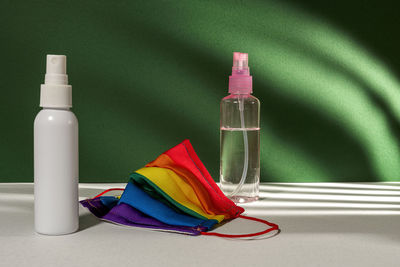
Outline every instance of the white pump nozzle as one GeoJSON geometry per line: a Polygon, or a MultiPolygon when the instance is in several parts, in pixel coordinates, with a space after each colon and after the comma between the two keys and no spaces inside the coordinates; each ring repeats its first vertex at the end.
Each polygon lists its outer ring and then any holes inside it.
{"type": "Polygon", "coordinates": [[[47,55],[46,73],[45,78],[45,83],[41,85],[41,94],[40,105],[41,107],[56,108],[68,108],[72,107],[72,89],[70,85],[68,85],[68,76],[66,73],[66,55],[47,55]]]}
{"type": "Polygon", "coordinates": [[[47,55],[46,73],[45,78],[45,84],[68,84],[68,77],[66,74],[66,56],[62,55],[47,55]]]}

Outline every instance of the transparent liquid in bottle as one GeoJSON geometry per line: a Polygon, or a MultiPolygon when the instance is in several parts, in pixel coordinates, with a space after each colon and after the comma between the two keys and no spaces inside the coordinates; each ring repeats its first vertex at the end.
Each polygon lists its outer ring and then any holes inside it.
{"type": "Polygon", "coordinates": [[[241,203],[254,201],[258,199],[259,192],[260,170],[260,140],[259,109],[260,105],[259,100],[250,94],[232,94],[221,100],[220,150],[220,182],[222,191],[231,199],[237,203],[241,203]],[[245,173],[245,178],[244,183],[240,184],[241,179],[245,173]]]}

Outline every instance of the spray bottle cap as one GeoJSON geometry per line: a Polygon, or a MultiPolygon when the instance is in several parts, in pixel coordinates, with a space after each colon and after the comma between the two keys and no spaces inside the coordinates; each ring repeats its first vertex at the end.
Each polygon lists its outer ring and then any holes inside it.
{"type": "Polygon", "coordinates": [[[233,52],[233,59],[232,74],[229,78],[229,93],[234,94],[252,94],[252,75],[251,77],[248,65],[248,53],[233,52]]]}
{"type": "Polygon", "coordinates": [[[68,108],[72,107],[72,89],[71,85],[68,85],[68,77],[66,73],[66,56],[62,55],[47,55],[46,73],[45,78],[45,83],[41,85],[40,105],[41,107],[56,108],[68,108]]]}

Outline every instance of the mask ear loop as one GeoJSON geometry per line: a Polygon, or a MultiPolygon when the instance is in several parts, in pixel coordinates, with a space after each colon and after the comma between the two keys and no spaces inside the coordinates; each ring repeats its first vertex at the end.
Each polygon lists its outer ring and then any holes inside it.
{"type": "Polygon", "coordinates": [[[92,198],[92,199],[97,198],[107,193],[107,192],[114,191],[121,191],[119,190],[124,191],[125,189],[123,188],[110,188],[112,189],[108,189],[99,194],[92,198]]]}
{"type": "Polygon", "coordinates": [[[237,217],[244,219],[255,221],[256,221],[267,225],[271,227],[263,231],[249,234],[225,234],[210,232],[201,232],[201,235],[215,236],[229,238],[242,238],[258,236],[263,235],[275,230],[279,231],[280,230],[278,225],[261,219],[242,215],[240,215],[237,217]]]}

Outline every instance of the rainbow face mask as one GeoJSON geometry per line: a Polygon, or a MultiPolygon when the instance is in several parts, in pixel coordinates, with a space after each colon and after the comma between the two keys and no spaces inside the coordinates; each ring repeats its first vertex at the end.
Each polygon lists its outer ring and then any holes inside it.
{"type": "MultiPolygon", "coordinates": [[[[87,208],[96,216],[104,220],[119,224],[194,235],[205,234],[215,226],[225,220],[237,218],[243,213],[244,209],[236,205],[222,193],[203,164],[198,157],[189,141],[185,140],[180,144],[165,152],[144,167],[131,174],[130,179],[120,197],[106,196],[99,195],[94,198],[81,201],[82,205],[87,208]]],[[[278,225],[268,223],[271,227],[266,231],[278,230],[278,225]]]]}

